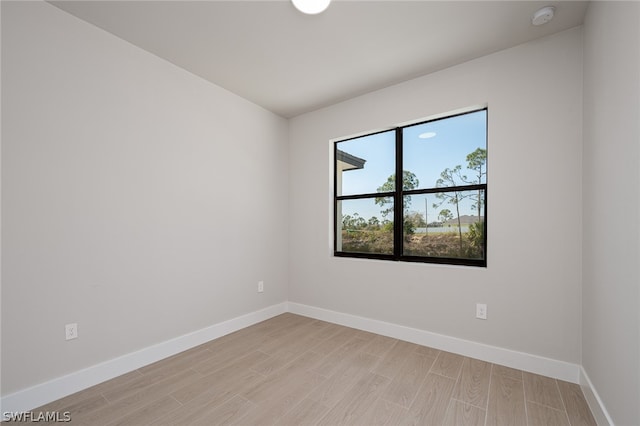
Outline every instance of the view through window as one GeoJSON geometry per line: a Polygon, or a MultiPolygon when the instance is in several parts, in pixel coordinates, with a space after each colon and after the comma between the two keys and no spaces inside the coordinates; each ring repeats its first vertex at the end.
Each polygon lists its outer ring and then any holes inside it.
{"type": "Polygon", "coordinates": [[[362,257],[383,259],[486,266],[487,141],[487,108],[340,141],[335,143],[335,231],[334,252],[336,256],[362,257]]]}

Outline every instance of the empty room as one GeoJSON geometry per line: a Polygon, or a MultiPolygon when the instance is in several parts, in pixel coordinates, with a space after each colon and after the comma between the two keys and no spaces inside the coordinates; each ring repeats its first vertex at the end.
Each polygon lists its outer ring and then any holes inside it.
{"type": "Polygon", "coordinates": [[[97,425],[640,425],[640,1],[398,1],[394,0],[2,1],[1,6],[1,262],[0,413],[2,422],[97,425]]]}

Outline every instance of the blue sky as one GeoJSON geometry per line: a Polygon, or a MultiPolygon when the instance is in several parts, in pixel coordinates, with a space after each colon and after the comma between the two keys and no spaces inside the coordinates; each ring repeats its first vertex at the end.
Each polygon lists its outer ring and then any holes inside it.
{"type": "MultiPolygon", "coordinates": [[[[473,173],[466,169],[466,156],[478,148],[486,148],[486,110],[471,113],[404,128],[403,138],[404,142],[403,169],[415,174],[419,182],[418,188],[434,188],[441,172],[446,168],[452,168],[460,164],[463,168],[463,174],[467,174],[469,180],[474,180],[473,173]]],[[[343,172],[342,195],[349,195],[375,192],[395,171],[395,130],[338,143],[338,149],[366,160],[364,168],[343,172]]],[[[381,219],[380,208],[370,200],[354,200],[343,202],[343,214],[352,214],[356,212],[367,219],[373,215],[381,219]]],[[[410,209],[424,213],[425,207],[424,196],[414,198],[410,209]]],[[[437,212],[429,212],[429,222],[437,220],[437,212]]],[[[438,201],[431,196],[427,202],[427,209],[432,210],[432,201],[438,201]]],[[[448,208],[453,211],[455,206],[444,205],[440,208],[448,208]]],[[[460,214],[469,214],[465,211],[460,214]]]]}

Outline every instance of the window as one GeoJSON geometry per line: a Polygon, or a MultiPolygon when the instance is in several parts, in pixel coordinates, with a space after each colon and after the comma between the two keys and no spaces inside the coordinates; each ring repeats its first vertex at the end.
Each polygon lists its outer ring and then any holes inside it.
{"type": "Polygon", "coordinates": [[[339,256],[479,266],[486,266],[487,156],[487,109],[481,109],[339,141],[334,146],[335,169],[334,190],[335,211],[334,255],[339,256]]]}

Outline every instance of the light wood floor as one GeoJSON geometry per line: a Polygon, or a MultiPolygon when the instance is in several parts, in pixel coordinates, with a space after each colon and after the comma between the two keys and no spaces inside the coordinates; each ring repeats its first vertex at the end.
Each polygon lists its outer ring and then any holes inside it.
{"type": "Polygon", "coordinates": [[[370,333],[291,314],[284,314],[116,378],[34,410],[70,412],[73,425],[357,425],[590,425],[596,425],[579,386],[565,382],[370,333]]]}

